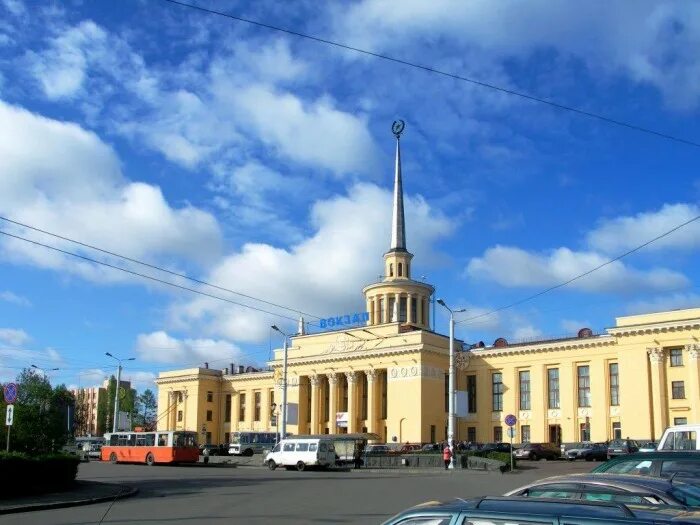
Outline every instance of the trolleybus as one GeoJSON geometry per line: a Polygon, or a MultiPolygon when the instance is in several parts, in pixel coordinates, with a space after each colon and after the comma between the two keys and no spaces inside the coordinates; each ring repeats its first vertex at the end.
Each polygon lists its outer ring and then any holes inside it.
{"type": "Polygon", "coordinates": [[[105,434],[105,442],[101,450],[101,460],[113,463],[125,462],[138,463],[144,463],[148,465],[175,463],[193,463],[198,461],[199,451],[197,444],[197,436],[195,432],[179,431],[160,431],[158,432],[121,432],[105,434]]]}

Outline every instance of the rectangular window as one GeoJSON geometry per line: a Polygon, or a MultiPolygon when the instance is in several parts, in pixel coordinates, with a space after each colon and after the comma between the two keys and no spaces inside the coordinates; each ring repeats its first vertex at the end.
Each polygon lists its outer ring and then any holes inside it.
{"type": "Polygon", "coordinates": [[[522,425],[521,428],[521,442],[524,443],[528,443],[531,441],[530,430],[530,426],[528,425],[522,425]]]}
{"type": "Polygon", "coordinates": [[[183,420],[183,412],[182,410],[178,410],[177,415],[177,420],[178,422],[182,422],[183,420]]]}
{"type": "Polygon", "coordinates": [[[670,366],[674,367],[679,366],[683,366],[683,362],[682,349],[680,348],[675,348],[670,350],[670,366]]]}
{"type": "Polygon", "coordinates": [[[309,423],[311,422],[312,400],[312,389],[313,387],[310,380],[306,389],[306,422],[309,423]]]}
{"type": "Polygon", "coordinates": [[[239,420],[240,422],[244,422],[246,418],[246,394],[242,393],[240,394],[239,395],[239,420]]]}
{"type": "Polygon", "coordinates": [[[447,412],[449,411],[449,374],[445,374],[444,379],[444,411],[447,412]]]}
{"type": "Polygon", "coordinates": [[[417,318],[417,303],[418,299],[414,296],[414,297],[411,302],[411,306],[410,311],[411,318],[413,323],[420,322],[417,318]]]}
{"type": "Polygon", "coordinates": [[[619,406],[619,378],[618,363],[610,363],[609,366],[610,392],[610,406],[619,406]]]}
{"type": "Polygon", "coordinates": [[[434,425],[430,425],[430,441],[431,443],[435,443],[436,441],[436,426],[434,425]]]}
{"type": "Polygon", "coordinates": [[[232,400],[232,396],[231,394],[227,394],[225,398],[225,417],[224,421],[229,423],[231,422],[232,400]]]}
{"type": "Polygon", "coordinates": [[[329,399],[330,393],[330,386],[326,379],[322,382],[323,400],[324,421],[327,422],[329,421],[330,411],[329,399]]]}
{"type": "Polygon", "coordinates": [[[363,421],[367,419],[368,407],[368,382],[366,374],[362,374],[361,391],[360,417],[363,421]]]}
{"type": "Polygon", "coordinates": [[[587,365],[577,366],[578,388],[578,407],[590,407],[590,367],[587,365]]]}
{"type": "Polygon", "coordinates": [[[387,373],[385,369],[381,374],[380,378],[381,382],[381,419],[387,419],[387,390],[388,388],[387,373]]]}
{"type": "Polygon", "coordinates": [[[503,430],[501,426],[495,426],[493,430],[494,430],[493,434],[495,443],[496,442],[501,442],[503,439],[503,430]]]}
{"type": "Polygon", "coordinates": [[[341,412],[348,412],[348,394],[349,388],[346,376],[343,374],[339,382],[341,386],[342,393],[341,402],[341,412]]]}
{"type": "Polygon", "coordinates": [[[559,389],[559,369],[555,368],[549,368],[548,371],[548,409],[556,409],[560,408],[559,389]]]}
{"type": "Polygon", "coordinates": [[[530,397],[530,371],[520,371],[519,374],[520,398],[520,410],[530,410],[531,406],[530,397]]]}
{"type": "Polygon", "coordinates": [[[207,393],[207,402],[213,402],[213,392],[209,391],[207,393]]]}
{"type": "Polygon", "coordinates": [[[687,418],[685,417],[676,417],[678,418],[674,418],[674,425],[686,425],[687,423],[687,418]]]}
{"type": "Polygon", "coordinates": [[[581,423],[580,426],[580,440],[586,442],[590,441],[590,424],[591,423],[587,422],[585,423],[581,423]]]}
{"type": "Polygon", "coordinates": [[[212,433],[210,432],[206,432],[206,444],[211,444],[212,442],[212,433]]]}
{"type": "Polygon", "coordinates": [[[254,421],[259,422],[261,417],[261,393],[260,391],[256,391],[255,393],[254,391],[254,421]]]}
{"type": "Polygon", "coordinates": [[[672,399],[685,399],[684,381],[672,381],[672,399]]]}
{"type": "Polygon", "coordinates": [[[492,376],[492,411],[497,412],[502,411],[503,407],[503,392],[502,373],[493,373],[492,376]]]}
{"type": "Polygon", "coordinates": [[[213,414],[212,410],[207,410],[206,413],[206,421],[210,422],[213,421],[213,414]]]}
{"type": "Polygon", "coordinates": [[[402,322],[406,322],[407,320],[407,298],[405,297],[400,297],[399,302],[399,321],[402,322]]]}
{"type": "Polygon", "coordinates": [[[612,435],[613,439],[622,439],[621,425],[622,424],[618,422],[614,422],[612,425],[612,435]]]}
{"type": "Polygon", "coordinates": [[[477,413],[477,379],[476,375],[468,375],[467,378],[467,389],[468,411],[470,413],[477,413]]]}
{"type": "Polygon", "coordinates": [[[476,442],[476,427],[468,427],[467,430],[467,440],[472,443],[476,442]]]}

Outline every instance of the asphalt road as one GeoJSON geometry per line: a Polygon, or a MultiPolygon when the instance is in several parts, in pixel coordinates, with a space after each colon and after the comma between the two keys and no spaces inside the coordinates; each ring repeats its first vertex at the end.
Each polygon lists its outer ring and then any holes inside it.
{"type": "Polygon", "coordinates": [[[0,525],[77,525],[98,524],[105,513],[104,524],[222,524],[295,524],[318,523],[367,524],[378,523],[406,508],[426,501],[500,494],[536,479],[552,475],[590,470],[594,464],[559,462],[520,463],[525,468],[514,474],[487,473],[463,470],[447,471],[388,471],[290,472],[279,469],[273,472],[261,467],[248,466],[236,468],[146,466],[136,465],[115,465],[92,462],[80,466],[79,479],[123,483],[137,487],[141,490],[137,496],[115,502],[111,507],[106,503],[63,509],[0,516],[0,525]]]}

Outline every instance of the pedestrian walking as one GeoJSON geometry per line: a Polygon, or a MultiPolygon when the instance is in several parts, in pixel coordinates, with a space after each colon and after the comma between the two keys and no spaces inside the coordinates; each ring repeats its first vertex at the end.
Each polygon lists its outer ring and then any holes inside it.
{"type": "Polygon", "coordinates": [[[449,444],[446,444],[443,450],[443,458],[445,466],[445,469],[448,469],[451,462],[452,456],[452,452],[449,446],[449,444]]]}

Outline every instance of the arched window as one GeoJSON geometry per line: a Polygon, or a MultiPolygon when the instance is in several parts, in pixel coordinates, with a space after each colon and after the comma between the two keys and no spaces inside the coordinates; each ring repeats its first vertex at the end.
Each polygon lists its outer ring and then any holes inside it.
{"type": "Polygon", "coordinates": [[[402,263],[398,263],[398,276],[401,277],[403,276],[403,265],[402,263]]]}
{"type": "Polygon", "coordinates": [[[393,277],[393,263],[390,263],[389,268],[389,277],[393,277]]]}

